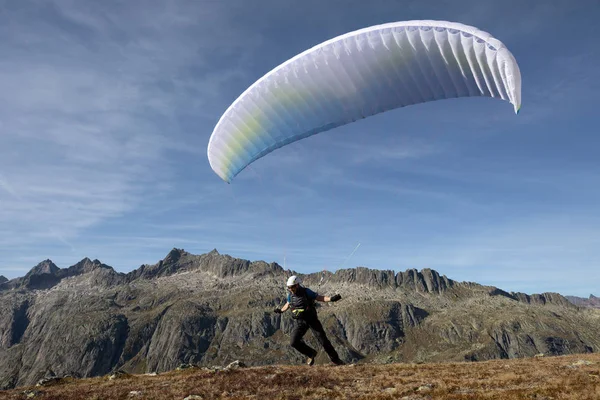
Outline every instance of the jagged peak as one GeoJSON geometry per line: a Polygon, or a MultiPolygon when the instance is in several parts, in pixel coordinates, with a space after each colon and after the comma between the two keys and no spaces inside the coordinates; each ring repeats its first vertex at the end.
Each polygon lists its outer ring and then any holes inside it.
{"type": "Polygon", "coordinates": [[[126,274],[126,278],[130,281],[140,278],[146,279],[150,279],[158,277],[171,275],[177,272],[182,268],[186,267],[179,264],[182,257],[191,255],[183,249],[175,248],[175,247],[161,260],[160,260],[155,264],[143,264],[138,268],[126,274]]]}
{"type": "Polygon", "coordinates": [[[215,274],[217,276],[223,278],[229,276],[248,274],[254,274],[257,276],[268,274],[279,274],[284,272],[283,268],[276,262],[267,262],[263,260],[250,260],[236,257],[226,254],[220,254],[215,248],[209,252],[198,256],[195,263],[197,269],[215,274]]]}
{"type": "Polygon", "coordinates": [[[440,293],[444,291],[455,283],[445,276],[441,276],[438,272],[430,268],[426,268],[419,271],[414,268],[396,273],[392,270],[373,269],[362,266],[358,267],[338,270],[330,277],[333,281],[353,283],[384,288],[385,287],[408,289],[426,293],[440,293]]]}
{"type": "Polygon", "coordinates": [[[61,269],[55,265],[50,259],[46,259],[38,264],[30,270],[26,276],[46,274],[54,275],[61,269]]]}
{"type": "Polygon", "coordinates": [[[1,275],[0,276],[0,284],[8,281],[8,280],[5,276],[1,275]]]}
{"type": "Polygon", "coordinates": [[[75,264],[76,265],[86,265],[95,264],[90,258],[86,257],[84,257],[84,258],[75,264]]]}
{"type": "Polygon", "coordinates": [[[553,292],[549,292],[529,294],[518,292],[510,292],[514,296],[516,300],[530,304],[546,304],[548,303],[560,305],[572,305],[568,298],[564,296],[559,293],[553,292]]]}
{"type": "Polygon", "coordinates": [[[166,256],[164,259],[159,262],[159,264],[170,264],[175,263],[180,260],[181,257],[188,254],[184,249],[173,248],[166,256]]]}
{"type": "Polygon", "coordinates": [[[51,287],[60,281],[60,277],[61,269],[54,264],[51,260],[47,259],[39,263],[26,274],[25,277],[17,279],[14,286],[17,287],[23,287],[29,289],[46,289],[51,287]]]}
{"type": "Polygon", "coordinates": [[[509,293],[503,290],[496,287],[489,287],[488,294],[491,296],[501,296],[509,298],[515,300],[519,300],[515,297],[514,293],[509,293]]]}
{"type": "Polygon", "coordinates": [[[71,276],[78,275],[91,272],[99,268],[101,268],[113,270],[112,267],[106,265],[101,262],[97,259],[91,260],[89,257],[85,257],[77,263],[68,268],[65,273],[65,276],[71,276]]]}
{"type": "Polygon", "coordinates": [[[334,276],[351,282],[380,284],[394,281],[395,273],[391,270],[384,270],[374,269],[363,266],[357,266],[357,267],[345,269],[339,269],[335,271],[334,276]]]}

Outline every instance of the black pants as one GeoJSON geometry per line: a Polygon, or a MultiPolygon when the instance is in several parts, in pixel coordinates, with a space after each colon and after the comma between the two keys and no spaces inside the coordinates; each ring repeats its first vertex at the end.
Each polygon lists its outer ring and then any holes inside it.
{"type": "Polygon", "coordinates": [[[309,357],[313,357],[317,354],[316,350],[307,345],[302,339],[308,330],[310,328],[317,339],[328,355],[332,362],[339,362],[340,360],[338,354],[327,337],[323,327],[316,314],[317,313],[311,313],[301,318],[295,319],[296,323],[291,333],[291,340],[290,345],[305,356],[309,357]]]}

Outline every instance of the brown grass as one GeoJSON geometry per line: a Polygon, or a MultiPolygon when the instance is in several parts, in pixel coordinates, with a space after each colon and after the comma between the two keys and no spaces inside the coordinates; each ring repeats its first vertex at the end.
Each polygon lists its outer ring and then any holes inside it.
{"type": "Polygon", "coordinates": [[[167,373],[154,376],[136,375],[110,380],[106,377],[83,379],[66,379],[52,386],[20,388],[8,391],[0,391],[0,399],[25,399],[28,393],[37,392],[34,398],[47,399],[182,399],[193,394],[203,399],[225,398],[230,399],[416,399],[570,399],[585,400],[600,399],[600,354],[582,354],[565,356],[491,361],[472,363],[393,364],[362,364],[342,366],[275,366],[244,368],[235,370],[213,372],[202,369],[192,369],[167,373]],[[576,363],[582,359],[592,364],[576,363]],[[142,392],[134,396],[133,391],[142,392]]]}

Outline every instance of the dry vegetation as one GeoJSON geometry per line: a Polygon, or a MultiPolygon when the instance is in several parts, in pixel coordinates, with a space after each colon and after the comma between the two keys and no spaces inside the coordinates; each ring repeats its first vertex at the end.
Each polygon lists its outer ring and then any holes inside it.
{"type": "Polygon", "coordinates": [[[0,392],[0,399],[22,399],[27,398],[54,399],[185,399],[214,399],[218,398],[237,399],[249,398],[258,399],[452,399],[600,399],[600,353],[562,356],[490,361],[473,363],[389,364],[363,364],[340,366],[319,365],[311,367],[305,366],[271,366],[234,369],[227,371],[212,371],[205,369],[195,368],[152,376],[142,375],[125,376],[112,380],[107,377],[84,379],[65,379],[49,386],[29,387],[0,392]]]}

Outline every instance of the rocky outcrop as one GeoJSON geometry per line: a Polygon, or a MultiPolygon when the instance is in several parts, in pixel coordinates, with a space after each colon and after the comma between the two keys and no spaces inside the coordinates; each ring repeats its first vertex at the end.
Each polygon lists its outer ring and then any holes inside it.
{"type": "Polygon", "coordinates": [[[163,371],[175,369],[180,363],[199,364],[211,343],[214,337],[215,327],[217,318],[213,310],[208,307],[189,301],[181,301],[167,308],[158,322],[149,343],[146,357],[147,367],[150,371],[163,371]]]}
{"type": "Polygon", "coordinates": [[[216,249],[206,254],[200,255],[194,255],[189,253],[182,249],[173,248],[164,259],[153,265],[144,265],[128,274],[126,280],[130,282],[140,278],[145,279],[151,279],[159,277],[169,276],[179,272],[199,270],[210,273],[215,276],[221,278],[232,277],[248,273],[253,273],[258,276],[282,273],[283,269],[278,264],[274,263],[269,264],[262,261],[252,262],[247,260],[237,259],[227,255],[221,255],[216,249]]]}
{"type": "Polygon", "coordinates": [[[337,283],[341,282],[354,283],[376,288],[390,287],[395,288],[396,286],[394,276],[394,271],[388,270],[387,271],[381,270],[376,270],[363,267],[354,268],[336,271],[331,278],[331,282],[337,283]]]}
{"type": "Polygon", "coordinates": [[[11,280],[5,283],[0,282],[0,290],[16,289],[35,290],[43,290],[52,288],[64,279],[94,272],[101,270],[97,274],[96,285],[106,285],[117,284],[121,282],[123,274],[116,273],[113,268],[103,264],[97,260],[92,261],[88,258],[85,258],[69,268],[63,269],[59,268],[50,260],[46,260],[40,263],[27,273],[24,277],[11,280]]]}
{"type": "MultiPolygon", "coordinates": [[[[378,270],[362,267],[352,268],[353,269],[338,270],[327,279],[332,283],[352,283],[369,287],[382,289],[387,288],[405,290],[423,293],[442,293],[454,285],[453,281],[431,269],[424,269],[420,271],[412,269],[396,273],[391,270],[378,270]]],[[[314,282],[316,275],[312,274],[310,279],[314,282]]]]}
{"type": "Polygon", "coordinates": [[[498,288],[492,287],[488,289],[488,294],[491,296],[502,296],[516,301],[534,305],[544,305],[548,304],[559,305],[566,307],[570,307],[573,305],[566,297],[561,295],[558,293],[550,293],[550,292],[539,294],[533,294],[529,295],[521,292],[507,292],[498,288]]]}
{"type": "Polygon", "coordinates": [[[81,296],[77,299],[68,294],[45,296],[41,302],[32,297],[13,308],[14,317],[11,322],[15,329],[3,336],[0,354],[7,362],[0,370],[0,386],[21,385],[32,384],[45,377],[50,370],[60,376],[79,374],[83,376],[92,376],[106,374],[116,365],[122,352],[128,329],[127,317],[113,309],[97,302],[97,298],[81,296]]]}
{"type": "Polygon", "coordinates": [[[82,260],[76,264],[68,268],[64,269],[59,269],[57,272],[57,277],[64,278],[76,276],[83,274],[92,272],[98,269],[104,269],[108,271],[114,271],[112,268],[102,263],[97,259],[93,261],[86,257],[82,260]]]}
{"type": "Polygon", "coordinates": [[[27,273],[17,287],[20,287],[28,289],[45,289],[53,286],[60,281],[60,277],[58,275],[59,268],[50,260],[46,260],[40,263],[27,273]]]}
{"type": "Polygon", "coordinates": [[[183,259],[181,258],[189,255],[185,250],[173,248],[164,259],[153,265],[142,265],[137,269],[128,274],[127,278],[130,281],[141,278],[144,279],[150,279],[163,276],[168,276],[183,270],[187,269],[186,263],[179,262],[183,259]]]}
{"type": "Polygon", "coordinates": [[[517,300],[529,304],[542,304],[540,305],[549,304],[553,304],[568,307],[573,305],[568,299],[561,295],[557,293],[548,293],[536,294],[528,295],[523,293],[517,292],[511,292],[511,295],[517,300]]]}
{"type": "MultiPolygon", "coordinates": [[[[50,375],[96,376],[119,370],[132,373],[163,372],[183,365],[225,365],[237,359],[248,365],[303,362],[303,357],[289,346],[289,335],[294,323],[289,313],[281,315],[272,312],[273,308],[285,302],[284,280],[293,273],[275,263],[241,260],[213,251],[198,256],[179,249],[174,249],[156,264],[143,266],[127,274],[118,273],[98,260],[85,259],[67,269],[60,269],[49,260],[42,262],[23,277],[3,283],[13,289],[0,292],[0,388],[31,384],[50,375]]],[[[317,304],[317,311],[330,339],[345,361],[376,360],[421,361],[472,360],[527,356],[539,353],[560,354],[575,352],[600,351],[600,319],[589,309],[579,309],[554,292],[537,295],[516,294],[472,283],[457,283],[432,270],[382,271],[360,267],[343,270],[301,275],[308,286],[327,294],[342,293],[342,302],[317,304]]],[[[310,345],[321,349],[310,332],[305,338],[310,345]]],[[[321,350],[316,362],[329,362],[321,350]]]]}
{"type": "Polygon", "coordinates": [[[592,346],[587,344],[579,338],[576,330],[556,336],[551,334],[545,334],[541,333],[535,329],[516,329],[514,327],[504,327],[496,329],[490,332],[490,336],[491,340],[488,345],[466,355],[465,359],[472,361],[484,360],[498,358],[509,358],[532,357],[538,354],[543,354],[548,356],[557,355],[562,355],[576,353],[590,353],[594,351],[592,346]]]}
{"type": "Polygon", "coordinates": [[[565,296],[569,302],[570,302],[575,305],[582,307],[596,308],[600,308],[600,297],[595,296],[592,294],[590,294],[589,298],[585,298],[574,296],[565,296]]]}
{"type": "Polygon", "coordinates": [[[29,306],[29,299],[23,296],[11,296],[0,304],[0,348],[8,348],[20,343],[24,333],[29,324],[28,310],[29,306]]]}
{"type": "Polygon", "coordinates": [[[199,269],[203,271],[209,272],[220,278],[232,277],[250,273],[256,276],[263,276],[268,275],[273,276],[284,273],[283,268],[276,263],[267,263],[263,261],[258,261],[252,262],[245,260],[234,258],[228,255],[220,255],[216,249],[201,258],[200,262],[199,269]]]}
{"type": "Polygon", "coordinates": [[[370,354],[393,351],[400,346],[405,335],[406,330],[416,326],[427,316],[427,312],[410,304],[402,304],[394,301],[386,302],[377,301],[370,303],[364,303],[343,311],[335,313],[335,318],[341,328],[338,336],[350,343],[354,349],[363,354],[370,354]]]}
{"type": "Polygon", "coordinates": [[[399,287],[408,289],[412,289],[418,292],[427,293],[441,293],[453,286],[454,282],[445,276],[440,276],[436,271],[429,269],[424,269],[420,272],[415,269],[412,269],[396,274],[396,282],[399,287]]]}
{"type": "Polygon", "coordinates": [[[8,280],[5,276],[1,275],[0,276],[0,284],[7,282],[8,280]]]}

